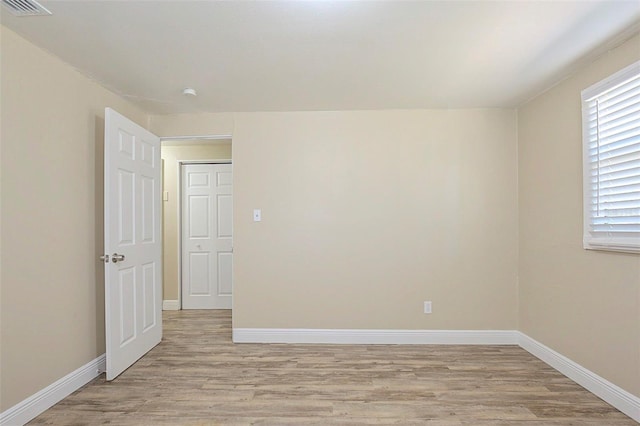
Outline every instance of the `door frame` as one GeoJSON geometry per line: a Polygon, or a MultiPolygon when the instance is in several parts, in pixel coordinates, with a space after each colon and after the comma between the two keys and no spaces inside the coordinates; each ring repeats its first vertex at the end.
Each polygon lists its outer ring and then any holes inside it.
{"type": "MultiPolygon", "coordinates": [[[[214,160],[177,160],[177,166],[178,192],[177,196],[179,201],[179,207],[177,217],[178,241],[178,248],[177,252],[178,260],[178,310],[182,310],[182,209],[182,164],[200,164],[204,163],[217,164],[232,164],[232,159],[216,159],[214,160]]],[[[160,149],[162,153],[162,142],[176,141],[177,142],[183,141],[185,142],[195,140],[231,140],[233,148],[233,138],[232,134],[215,134],[213,135],[192,135],[170,136],[164,136],[160,137],[160,149]]],[[[164,273],[163,275],[163,292],[164,290],[164,273]]],[[[164,242],[162,252],[164,257],[164,242]]],[[[162,219],[164,225],[164,215],[162,219]]]]}
{"type": "MultiPolygon", "coordinates": [[[[182,173],[184,165],[197,164],[233,164],[231,159],[217,159],[213,160],[177,160],[178,174],[178,193],[179,201],[178,218],[177,216],[178,224],[178,270],[179,278],[178,305],[180,310],[182,310],[182,300],[183,280],[182,271],[183,267],[182,263],[183,255],[182,241],[183,233],[183,224],[182,220],[184,207],[183,202],[183,184],[182,173]]],[[[233,235],[232,237],[232,247],[233,245],[233,235]]]]}

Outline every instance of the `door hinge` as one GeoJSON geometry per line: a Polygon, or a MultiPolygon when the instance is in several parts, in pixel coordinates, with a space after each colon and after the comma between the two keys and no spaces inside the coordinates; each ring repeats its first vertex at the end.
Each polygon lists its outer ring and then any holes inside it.
{"type": "Polygon", "coordinates": [[[105,263],[109,263],[110,256],[107,254],[99,256],[99,259],[105,263]]]}

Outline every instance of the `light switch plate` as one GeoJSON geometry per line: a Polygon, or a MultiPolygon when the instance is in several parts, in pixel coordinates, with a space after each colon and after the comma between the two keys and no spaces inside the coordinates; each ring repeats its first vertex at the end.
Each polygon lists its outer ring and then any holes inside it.
{"type": "Polygon", "coordinates": [[[253,218],[254,222],[260,222],[261,220],[261,210],[259,209],[254,209],[253,212],[253,218]]]}

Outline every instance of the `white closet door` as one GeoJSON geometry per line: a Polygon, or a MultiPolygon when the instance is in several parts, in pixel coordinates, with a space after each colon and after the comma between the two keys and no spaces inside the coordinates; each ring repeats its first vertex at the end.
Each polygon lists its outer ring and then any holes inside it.
{"type": "Polygon", "coordinates": [[[232,305],[233,263],[232,238],[233,232],[232,209],[232,164],[187,164],[182,167],[182,309],[231,309],[232,305]]]}

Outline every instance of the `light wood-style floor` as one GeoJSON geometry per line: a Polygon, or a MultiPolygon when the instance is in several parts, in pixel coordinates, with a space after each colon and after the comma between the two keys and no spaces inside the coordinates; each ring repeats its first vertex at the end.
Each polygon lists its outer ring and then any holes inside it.
{"type": "Polygon", "coordinates": [[[29,424],[72,425],[265,425],[393,424],[404,425],[636,425],[634,421],[516,346],[309,345],[259,344],[231,344],[231,319],[229,311],[171,311],[164,313],[164,338],[162,343],[110,384],[102,376],[48,410],[29,424]]]}

